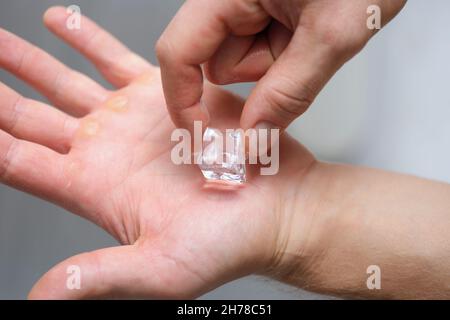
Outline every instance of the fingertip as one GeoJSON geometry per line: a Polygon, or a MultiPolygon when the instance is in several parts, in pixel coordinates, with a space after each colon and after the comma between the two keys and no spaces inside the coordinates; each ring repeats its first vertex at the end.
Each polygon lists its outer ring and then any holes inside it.
{"type": "Polygon", "coordinates": [[[58,298],[57,290],[55,288],[54,283],[58,283],[58,281],[55,277],[56,273],[50,270],[45,274],[34,284],[27,297],[28,300],[45,300],[58,298]]]}
{"type": "Polygon", "coordinates": [[[56,19],[66,13],[67,8],[60,6],[53,6],[49,8],[48,8],[43,15],[43,21],[46,26],[49,27],[53,25],[59,20],[56,19]]]}
{"type": "Polygon", "coordinates": [[[247,100],[243,107],[243,110],[241,114],[240,123],[240,127],[244,130],[250,129],[254,127],[256,124],[257,120],[254,120],[253,117],[250,117],[248,112],[249,108],[252,108],[251,106],[249,107],[249,105],[248,100],[247,100]]]}
{"type": "Polygon", "coordinates": [[[83,299],[91,294],[96,290],[92,286],[93,282],[98,279],[97,269],[95,265],[95,259],[89,259],[93,256],[89,253],[82,253],[69,258],[59,263],[46,272],[33,286],[28,295],[28,300],[64,300],[83,299]]]}
{"type": "Polygon", "coordinates": [[[35,287],[37,286],[35,285],[30,291],[27,296],[27,300],[44,300],[48,299],[45,295],[41,294],[44,292],[35,287]]]}
{"type": "Polygon", "coordinates": [[[210,121],[210,116],[208,110],[202,102],[199,102],[192,106],[184,109],[179,109],[171,110],[170,114],[173,122],[177,128],[183,128],[189,130],[192,134],[195,129],[195,122],[200,122],[203,131],[207,127],[210,121]]]}
{"type": "Polygon", "coordinates": [[[261,89],[263,80],[260,80],[253,89],[250,94],[246,100],[244,105],[242,111],[240,119],[240,125],[243,130],[252,129],[256,126],[257,122],[262,121],[263,115],[261,110],[265,103],[265,99],[262,98],[264,91],[262,87],[261,89]]]}

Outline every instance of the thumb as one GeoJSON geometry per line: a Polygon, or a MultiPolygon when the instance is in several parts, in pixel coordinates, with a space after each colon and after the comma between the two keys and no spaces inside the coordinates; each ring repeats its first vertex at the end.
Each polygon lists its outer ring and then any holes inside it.
{"type": "Polygon", "coordinates": [[[108,248],[80,254],[63,261],[48,271],[34,286],[28,296],[29,299],[64,299],[139,298],[176,299],[196,297],[205,291],[205,285],[200,278],[193,277],[189,269],[183,267],[185,262],[177,262],[173,255],[162,250],[154,243],[150,244],[145,242],[132,245],[108,248]]]}
{"type": "Polygon", "coordinates": [[[200,294],[203,284],[194,280],[187,270],[179,270],[179,266],[170,256],[150,246],[141,246],[133,245],[103,249],[74,256],[58,264],[45,274],[34,286],[28,296],[29,299],[90,299],[113,298],[191,298],[200,294]]]}
{"type": "Polygon", "coordinates": [[[141,256],[137,254],[135,246],[124,246],[122,247],[114,247],[81,254],[70,258],[58,264],[45,274],[34,286],[29,294],[29,299],[84,299],[108,297],[120,297],[127,293],[131,293],[138,294],[139,286],[135,286],[142,281],[142,270],[144,267],[144,262],[141,256]]]}
{"type": "Polygon", "coordinates": [[[333,46],[318,39],[308,31],[299,28],[294,34],[290,43],[264,76],[259,81],[247,100],[241,116],[241,126],[245,129],[254,127],[264,129],[279,128],[283,130],[294,120],[305,112],[323,87],[345,61],[344,57],[338,50],[334,50],[333,46]]]}

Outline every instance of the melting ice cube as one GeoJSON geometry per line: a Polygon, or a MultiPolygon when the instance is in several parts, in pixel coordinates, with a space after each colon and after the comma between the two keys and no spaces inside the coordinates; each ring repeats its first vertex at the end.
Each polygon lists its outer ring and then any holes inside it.
{"type": "Polygon", "coordinates": [[[203,136],[203,152],[200,156],[199,162],[199,166],[205,178],[211,182],[222,182],[236,184],[240,184],[244,183],[246,179],[245,174],[245,152],[243,142],[243,135],[242,130],[226,130],[224,134],[219,130],[212,128],[207,128],[203,136]]]}

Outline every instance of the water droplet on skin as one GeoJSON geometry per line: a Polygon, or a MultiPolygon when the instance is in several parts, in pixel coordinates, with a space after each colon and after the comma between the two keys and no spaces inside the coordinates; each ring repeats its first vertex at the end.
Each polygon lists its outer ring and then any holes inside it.
{"type": "Polygon", "coordinates": [[[82,124],[82,131],[85,135],[90,136],[94,136],[99,132],[100,128],[100,126],[98,122],[94,120],[89,120],[82,124]]]}
{"type": "Polygon", "coordinates": [[[128,98],[124,96],[117,96],[110,99],[106,102],[106,107],[116,112],[122,112],[126,110],[128,105],[128,98]]]}

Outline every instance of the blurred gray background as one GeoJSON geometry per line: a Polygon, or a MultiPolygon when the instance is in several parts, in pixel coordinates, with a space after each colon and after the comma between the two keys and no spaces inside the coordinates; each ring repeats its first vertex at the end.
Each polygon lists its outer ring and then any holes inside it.
{"type": "MultiPolygon", "coordinates": [[[[400,15],[369,43],[363,52],[342,68],[322,92],[310,110],[290,128],[290,132],[307,146],[322,160],[342,162],[370,166],[450,182],[450,99],[450,23],[450,0],[410,0],[400,15]]],[[[0,185],[0,299],[24,299],[36,280],[57,262],[78,253],[117,244],[112,238],[94,225],[48,203],[0,185]]],[[[114,34],[136,52],[156,63],[153,46],[161,32],[182,3],[178,0],[92,0],[64,1],[42,0],[0,0],[0,26],[40,46],[64,62],[106,85],[88,62],[50,34],[41,23],[41,15],[51,5],[79,5],[82,11],[114,34]]],[[[249,277],[227,284],[201,298],[248,299],[316,299],[325,297],[309,293],[258,277],[249,277]]],[[[42,99],[38,94],[0,69],[0,80],[28,97],[42,99]]],[[[251,88],[248,83],[231,86],[232,90],[246,96],[251,88]]]]}

